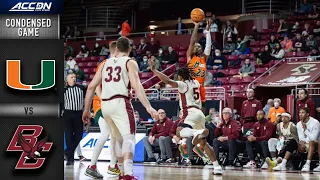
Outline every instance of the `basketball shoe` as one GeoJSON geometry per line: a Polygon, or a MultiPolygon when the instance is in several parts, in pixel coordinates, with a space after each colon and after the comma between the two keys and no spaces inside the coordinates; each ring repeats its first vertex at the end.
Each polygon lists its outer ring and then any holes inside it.
{"type": "Polygon", "coordinates": [[[96,165],[92,165],[94,166],[88,166],[85,172],[85,175],[90,177],[93,178],[103,178],[103,177],[99,172],[97,169],[96,165]]]}
{"type": "Polygon", "coordinates": [[[120,175],[120,170],[117,164],[116,163],[114,168],[109,167],[111,166],[109,164],[108,168],[107,173],[113,175],[120,175]]]}
{"type": "Polygon", "coordinates": [[[187,145],[185,144],[181,144],[180,146],[179,144],[179,149],[180,153],[183,158],[188,159],[189,157],[188,158],[187,145]]]}
{"type": "Polygon", "coordinates": [[[123,175],[125,176],[121,176],[120,175],[119,180],[138,180],[138,178],[133,176],[127,175],[123,175]]]}

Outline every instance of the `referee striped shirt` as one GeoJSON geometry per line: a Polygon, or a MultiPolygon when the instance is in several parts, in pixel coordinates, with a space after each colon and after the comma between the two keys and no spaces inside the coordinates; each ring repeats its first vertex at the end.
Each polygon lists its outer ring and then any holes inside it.
{"type": "Polygon", "coordinates": [[[64,92],[64,109],[66,110],[79,111],[83,110],[84,106],[85,90],[85,88],[81,85],[77,85],[77,84],[73,86],[66,86],[64,92]]]}

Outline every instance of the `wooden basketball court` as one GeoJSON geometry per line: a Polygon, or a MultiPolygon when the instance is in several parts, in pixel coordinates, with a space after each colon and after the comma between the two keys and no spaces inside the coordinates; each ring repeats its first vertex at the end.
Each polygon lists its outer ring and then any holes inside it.
{"type": "MultiPolygon", "coordinates": [[[[190,166],[190,167],[174,165],[166,165],[144,164],[134,164],[134,176],[138,177],[139,180],[207,180],[211,179],[218,180],[320,180],[320,173],[300,173],[299,171],[281,172],[271,172],[256,170],[248,170],[244,169],[228,170],[223,171],[223,176],[212,175],[212,166],[190,166]]],[[[92,179],[83,174],[90,163],[91,162],[87,161],[80,163],[77,160],[73,166],[64,166],[65,172],[65,180],[85,180],[92,179]]],[[[106,172],[109,162],[98,162],[98,168],[99,172],[103,174],[105,180],[108,179],[115,180],[119,177],[109,176],[106,172]]]]}

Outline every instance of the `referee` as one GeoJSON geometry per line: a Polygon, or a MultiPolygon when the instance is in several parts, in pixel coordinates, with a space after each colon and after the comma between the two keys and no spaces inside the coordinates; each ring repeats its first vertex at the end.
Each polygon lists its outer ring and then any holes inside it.
{"type": "Polygon", "coordinates": [[[65,124],[65,133],[67,149],[66,148],[65,154],[67,158],[67,162],[66,165],[73,165],[74,163],[74,154],[75,150],[82,138],[83,131],[82,112],[84,106],[85,88],[81,85],[77,85],[76,82],[76,75],[73,73],[69,73],[67,76],[67,82],[66,86],[64,90],[64,113],[63,113],[65,124]]]}

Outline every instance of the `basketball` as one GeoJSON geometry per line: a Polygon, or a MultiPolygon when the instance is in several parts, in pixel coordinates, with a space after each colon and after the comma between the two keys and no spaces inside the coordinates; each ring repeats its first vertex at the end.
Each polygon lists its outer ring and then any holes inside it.
{"type": "Polygon", "coordinates": [[[192,10],[190,16],[191,16],[191,20],[195,22],[200,22],[204,19],[205,15],[205,14],[203,10],[199,8],[196,8],[192,10]]]}

